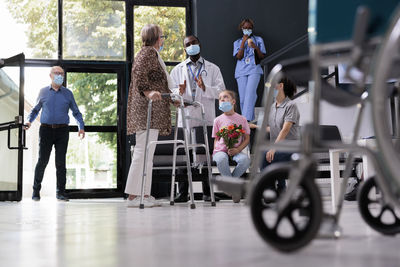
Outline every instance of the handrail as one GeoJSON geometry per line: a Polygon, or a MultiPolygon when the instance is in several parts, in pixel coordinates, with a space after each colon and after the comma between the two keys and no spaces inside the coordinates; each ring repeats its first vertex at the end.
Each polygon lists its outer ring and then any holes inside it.
{"type": "MultiPolygon", "coordinates": [[[[305,88],[305,89],[294,95],[291,100],[293,100],[300,97],[301,96],[309,91],[309,88],[305,88]]],[[[336,71],[335,71],[331,73],[321,78],[325,80],[325,81],[335,76],[336,75],[336,71]]]]}
{"type": "Polygon", "coordinates": [[[309,88],[305,88],[305,89],[294,95],[291,100],[293,100],[297,98],[298,98],[304,94],[309,92],[309,88]]]}
{"type": "Polygon", "coordinates": [[[299,45],[307,41],[308,41],[308,33],[302,36],[285,46],[280,49],[269,56],[263,59],[260,63],[263,66],[265,66],[270,62],[281,56],[299,45]]]}

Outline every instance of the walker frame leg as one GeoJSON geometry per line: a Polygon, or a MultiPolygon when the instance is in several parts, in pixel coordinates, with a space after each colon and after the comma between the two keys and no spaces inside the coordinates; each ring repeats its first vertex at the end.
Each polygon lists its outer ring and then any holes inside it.
{"type": "MultiPolygon", "coordinates": [[[[182,120],[184,135],[184,142],[186,158],[186,162],[188,178],[189,186],[190,203],[190,207],[191,209],[195,209],[194,196],[193,187],[192,176],[190,160],[189,149],[188,143],[189,141],[189,136],[188,129],[186,124],[186,120],[184,117],[182,120]]],[[[184,110],[182,106],[180,107],[182,114],[184,114],[184,110]]]]}
{"type": "Polygon", "coordinates": [[[146,175],[147,177],[147,172],[146,168],[147,164],[147,157],[148,143],[150,128],[151,119],[152,105],[152,100],[149,100],[147,118],[147,123],[146,136],[145,147],[144,156],[143,169],[141,185],[140,205],[139,206],[140,209],[144,209],[144,196],[145,180],[146,175]]]}
{"type": "MultiPolygon", "coordinates": [[[[176,166],[177,148],[177,144],[176,142],[174,143],[173,152],[173,163],[171,179],[170,201],[170,206],[174,205],[174,192],[176,173],[176,166]]],[[[178,123],[179,109],[177,109],[176,112],[175,130],[174,135],[174,141],[176,141],[177,141],[178,131],[178,123]]]]}

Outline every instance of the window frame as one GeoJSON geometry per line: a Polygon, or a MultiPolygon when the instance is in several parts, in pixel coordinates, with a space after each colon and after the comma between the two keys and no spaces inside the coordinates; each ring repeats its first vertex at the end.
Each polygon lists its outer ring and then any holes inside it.
{"type": "MultiPolygon", "coordinates": [[[[123,131],[124,127],[123,122],[126,120],[124,116],[120,116],[125,114],[124,110],[123,99],[125,99],[125,94],[123,89],[125,77],[125,64],[117,63],[118,64],[102,63],[92,63],[86,64],[82,63],[78,65],[74,62],[66,62],[63,66],[66,74],[65,77],[65,83],[67,83],[69,73],[113,73],[117,74],[117,125],[85,125],[85,132],[112,132],[117,134],[117,188],[72,189],[66,189],[66,192],[70,198],[91,198],[114,197],[119,197],[123,196],[124,188],[125,185],[122,171],[126,169],[125,166],[126,162],[123,158],[124,148],[126,144],[123,131]]],[[[68,131],[77,133],[79,131],[77,126],[70,126],[68,131]]]]}
{"type": "MultiPolygon", "coordinates": [[[[192,5],[190,0],[128,0],[130,3],[129,8],[128,5],[126,10],[130,12],[126,14],[130,21],[131,32],[128,31],[128,24],[126,25],[127,31],[127,49],[126,53],[128,62],[133,62],[135,53],[134,48],[134,35],[133,37],[134,29],[134,6],[151,6],[174,7],[182,7],[186,9],[185,19],[186,25],[186,30],[185,34],[188,35],[192,33],[192,5]],[[129,53],[129,59],[128,57],[129,53]]],[[[165,61],[166,66],[176,66],[181,62],[173,61],[165,61]]],[[[128,19],[127,19],[127,23],[128,23],[128,19]]]]}
{"type": "MultiPolygon", "coordinates": [[[[133,36],[134,30],[134,6],[141,5],[152,6],[182,7],[186,8],[186,35],[192,34],[193,25],[192,18],[192,0],[100,0],[103,1],[117,1],[125,3],[125,21],[126,47],[125,60],[116,61],[98,60],[67,60],[63,58],[63,0],[57,0],[58,8],[58,50],[56,59],[25,59],[25,67],[51,67],[57,65],[64,67],[66,73],[71,72],[118,73],[118,96],[117,125],[111,126],[85,126],[85,131],[90,132],[117,132],[117,189],[71,189],[67,190],[69,198],[96,198],[119,197],[126,197],[124,192],[126,180],[131,160],[130,155],[129,138],[126,134],[126,115],[127,99],[131,75],[131,70],[134,59],[134,40],[133,36]]],[[[180,62],[165,61],[167,66],[175,66],[180,62]]],[[[77,132],[77,126],[70,126],[70,132],[77,132]]],[[[20,167],[22,169],[22,161],[20,167]]]]}

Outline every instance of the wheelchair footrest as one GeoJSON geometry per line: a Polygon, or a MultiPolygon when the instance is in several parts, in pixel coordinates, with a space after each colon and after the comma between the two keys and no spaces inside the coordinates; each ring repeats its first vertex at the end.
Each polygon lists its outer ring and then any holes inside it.
{"type": "Polygon", "coordinates": [[[218,189],[232,196],[243,196],[245,192],[247,183],[246,181],[239,178],[233,177],[219,176],[217,176],[212,178],[212,183],[217,185],[218,189]]]}

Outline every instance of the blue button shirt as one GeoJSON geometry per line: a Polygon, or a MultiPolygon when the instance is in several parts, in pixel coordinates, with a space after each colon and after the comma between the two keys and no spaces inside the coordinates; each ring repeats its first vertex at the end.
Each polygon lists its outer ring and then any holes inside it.
{"type": "MultiPolygon", "coordinates": [[[[260,64],[256,65],[254,53],[256,53],[254,49],[248,46],[246,41],[244,48],[244,55],[242,59],[237,61],[235,72],[235,79],[240,77],[245,76],[252,74],[264,74],[260,64]],[[245,62],[247,58],[247,63],[245,62]]],[[[262,53],[266,55],[266,51],[263,39],[259,36],[251,35],[250,37],[253,41],[259,48],[262,53]]],[[[233,47],[233,56],[236,57],[236,55],[239,51],[241,43],[243,38],[240,38],[234,42],[233,47]]]]}
{"type": "Polygon", "coordinates": [[[40,122],[46,124],[69,124],[69,117],[68,113],[70,108],[72,111],[72,113],[76,120],[80,130],[84,128],[84,124],[83,120],[82,115],[79,110],[72,93],[70,90],[62,86],[56,92],[50,85],[41,89],[36,104],[28,116],[28,121],[32,123],[38,115],[40,110],[42,109],[41,117],[40,118],[40,122]]]}

